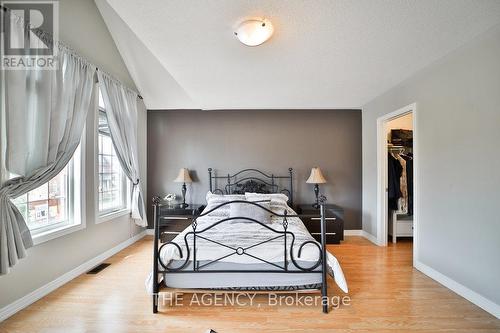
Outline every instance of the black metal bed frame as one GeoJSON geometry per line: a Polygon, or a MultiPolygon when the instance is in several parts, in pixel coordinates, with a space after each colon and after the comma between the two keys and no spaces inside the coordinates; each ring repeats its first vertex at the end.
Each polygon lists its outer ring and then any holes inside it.
{"type": "Polygon", "coordinates": [[[268,193],[282,193],[287,195],[289,199],[288,204],[293,207],[293,168],[288,169],[289,176],[276,176],[273,174],[269,175],[257,169],[251,168],[241,170],[232,175],[228,174],[223,176],[217,176],[212,168],[208,168],[209,178],[209,188],[212,193],[217,194],[245,194],[245,192],[268,193]],[[289,179],[289,188],[281,188],[277,182],[282,179],[289,179]],[[219,179],[223,179],[227,182],[224,187],[224,190],[216,187],[219,179]]]}
{"type": "MultiPolygon", "coordinates": [[[[310,273],[321,274],[322,281],[321,288],[323,312],[328,314],[326,251],[326,231],[324,205],[320,206],[321,228],[321,245],[314,241],[305,241],[298,247],[297,258],[299,259],[304,245],[313,244],[319,249],[319,259],[309,267],[303,267],[294,259],[293,250],[296,236],[288,230],[288,219],[299,215],[288,215],[286,209],[282,215],[276,213],[258,203],[241,200],[235,200],[223,203],[195,217],[191,225],[192,231],[187,232],[184,237],[185,253],[183,253],[181,246],[173,241],[165,243],[159,247],[160,231],[161,207],[159,198],[153,198],[154,218],[153,280],[153,313],[158,313],[158,300],[161,283],[157,281],[158,274],[206,273],[310,273]],[[248,246],[233,246],[205,237],[204,233],[222,223],[227,223],[234,220],[241,220],[261,226],[277,235],[248,246]],[[201,230],[198,227],[197,219],[207,215],[225,206],[237,203],[248,204],[256,206],[268,212],[274,216],[282,218],[282,230],[277,230],[260,221],[247,217],[230,217],[219,220],[201,230]],[[271,267],[269,269],[255,270],[223,270],[205,269],[209,266],[233,255],[249,256],[271,267]],[[283,238],[283,266],[245,252],[250,249],[283,238]],[[228,254],[200,265],[196,258],[197,250],[197,238],[234,251],[228,254]],[[176,267],[172,267],[161,260],[160,253],[163,247],[168,245],[176,246],[184,263],[176,267]],[[192,254],[192,267],[187,267],[192,254]]],[[[210,190],[214,193],[236,194],[248,190],[259,193],[289,193],[290,202],[292,202],[292,168],[289,169],[289,176],[280,176],[268,175],[256,169],[244,169],[235,174],[222,177],[212,175],[212,167],[209,170],[210,190]],[[290,178],[290,189],[280,189],[275,183],[275,179],[287,179],[290,178]],[[212,180],[226,179],[225,191],[213,188],[212,180]],[[236,177],[247,172],[256,172],[261,177],[266,177],[272,180],[267,181],[257,177],[236,177]]]]}

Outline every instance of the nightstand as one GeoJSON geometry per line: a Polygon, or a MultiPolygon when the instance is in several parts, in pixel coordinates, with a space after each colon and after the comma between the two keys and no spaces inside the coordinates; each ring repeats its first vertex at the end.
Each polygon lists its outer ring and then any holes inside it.
{"type": "MultiPolygon", "coordinates": [[[[325,204],[326,239],[327,244],[339,244],[344,238],[344,210],[339,206],[331,204],[325,204]]],[[[319,241],[321,240],[321,227],[320,210],[312,207],[312,204],[301,204],[297,206],[296,211],[308,230],[315,239],[319,241]]]]}
{"type": "Polygon", "coordinates": [[[159,219],[160,239],[162,243],[169,242],[192,223],[194,217],[200,214],[204,207],[201,205],[191,205],[185,208],[182,208],[178,205],[174,206],[170,206],[167,204],[159,204],[159,219]]]}

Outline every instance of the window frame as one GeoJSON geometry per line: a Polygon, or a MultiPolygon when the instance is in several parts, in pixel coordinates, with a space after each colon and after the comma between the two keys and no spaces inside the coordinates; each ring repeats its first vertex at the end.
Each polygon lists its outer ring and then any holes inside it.
{"type": "Polygon", "coordinates": [[[129,180],[123,171],[121,173],[122,175],[121,180],[123,185],[121,194],[125,204],[123,208],[101,212],[99,209],[99,188],[100,184],[99,173],[99,158],[100,154],[99,149],[99,116],[101,112],[105,114],[106,110],[99,105],[100,88],[97,86],[95,116],[94,126],[95,124],[94,137],[95,137],[94,154],[95,164],[94,162],[95,173],[95,223],[98,224],[115,219],[122,216],[129,215],[131,214],[130,199],[131,185],[129,180]]]}
{"type": "MultiPolygon", "coordinates": [[[[48,225],[30,229],[30,233],[33,235],[43,234],[44,233],[49,232],[54,229],[58,229],[65,226],[71,224],[71,217],[73,216],[75,204],[73,199],[74,195],[75,187],[75,179],[74,175],[75,171],[75,160],[68,162],[67,167],[67,177],[66,190],[66,212],[67,218],[63,221],[48,225]]],[[[27,202],[26,200],[28,218],[29,220],[29,206],[31,202],[42,201],[46,200],[29,200],[29,192],[24,195],[27,195],[27,202]]],[[[49,186],[49,182],[51,182],[55,177],[44,184],[41,186],[49,186]]],[[[28,228],[30,228],[28,221],[26,221],[28,228]]],[[[47,199],[47,201],[50,200],[50,195],[47,199]]],[[[79,153],[76,150],[75,153],[79,153]]]]}
{"type": "Polygon", "coordinates": [[[35,229],[30,231],[34,245],[38,245],[48,241],[86,228],[85,207],[85,177],[82,176],[85,175],[85,130],[84,128],[80,145],[74,153],[73,160],[69,165],[68,175],[70,173],[70,181],[68,185],[68,219],[69,223],[63,222],[48,226],[35,229]]]}

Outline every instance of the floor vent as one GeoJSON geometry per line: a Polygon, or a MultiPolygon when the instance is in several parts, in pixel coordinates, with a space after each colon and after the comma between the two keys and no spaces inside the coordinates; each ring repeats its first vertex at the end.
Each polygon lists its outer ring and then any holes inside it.
{"type": "Polygon", "coordinates": [[[100,272],[104,269],[111,265],[110,263],[102,263],[87,272],[87,274],[98,274],[100,272]]]}

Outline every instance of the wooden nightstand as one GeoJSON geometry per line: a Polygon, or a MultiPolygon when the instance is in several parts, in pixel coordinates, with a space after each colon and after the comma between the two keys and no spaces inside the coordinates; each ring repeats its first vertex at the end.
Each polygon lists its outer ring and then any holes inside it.
{"type": "MultiPolygon", "coordinates": [[[[328,244],[339,244],[344,238],[344,211],[341,207],[331,204],[325,204],[326,234],[326,240],[328,244]]],[[[301,204],[297,206],[296,211],[300,216],[306,227],[311,234],[316,240],[320,241],[321,237],[321,230],[320,211],[312,206],[312,204],[301,204]]]]}
{"type": "Polygon", "coordinates": [[[182,208],[178,205],[174,206],[170,206],[166,204],[159,204],[159,213],[160,217],[159,219],[160,239],[162,243],[168,242],[170,241],[192,223],[194,217],[200,214],[204,207],[201,205],[191,205],[186,208],[182,208]]]}

